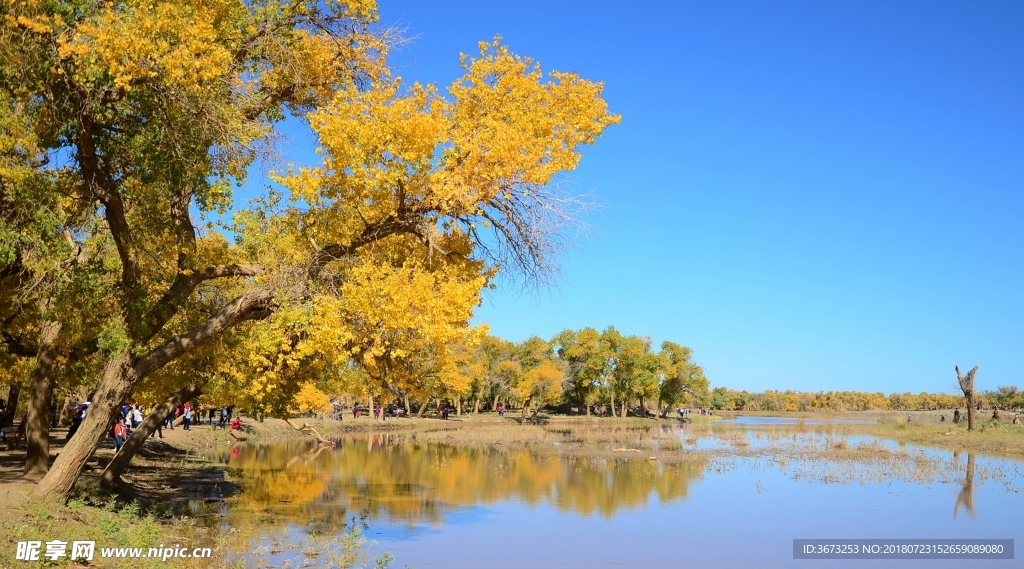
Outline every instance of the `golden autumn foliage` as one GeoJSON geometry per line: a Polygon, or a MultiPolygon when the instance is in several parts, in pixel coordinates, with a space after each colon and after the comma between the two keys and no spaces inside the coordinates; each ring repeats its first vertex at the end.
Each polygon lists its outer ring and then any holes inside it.
{"type": "MultiPolygon", "coordinates": [[[[263,265],[280,267],[268,281],[278,288],[282,307],[237,351],[229,368],[238,379],[248,376],[246,399],[262,404],[290,395],[282,380],[328,381],[352,363],[362,367],[370,384],[353,391],[418,397],[466,395],[480,366],[469,355],[483,334],[467,325],[484,289],[510,254],[516,257],[507,268],[531,272],[543,271],[554,253],[546,239],[558,232],[544,225],[546,217],[565,215],[558,200],[546,198],[544,185],[579,161],[579,145],[587,144],[618,117],[608,114],[598,85],[563,73],[545,77],[536,65],[495,42],[482,44],[480,59],[462,58],[466,75],[449,88],[454,98],[443,98],[432,85],[403,87],[399,78],[377,77],[371,89],[350,87],[339,90],[328,103],[308,115],[324,160],[319,167],[293,168],[274,174],[288,201],[270,201],[237,217],[241,246],[263,265]],[[515,107],[508,97],[519,96],[515,107]]],[[[539,377],[550,385],[554,372],[539,377]]]]}
{"type": "MultiPolygon", "coordinates": [[[[482,334],[468,326],[472,311],[499,271],[535,284],[550,277],[583,203],[553,181],[578,165],[582,149],[618,120],[601,97],[602,85],[571,73],[549,72],[496,40],[480,43],[478,57],[461,56],[463,75],[443,92],[435,85],[406,84],[386,63],[393,33],[377,26],[377,6],[372,0],[259,0],[110,1],[2,0],[0,35],[0,193],[4,226],[0,231],[0,270],[5,328],[4,345],[30,358],[38,335],[51,361],[89,371],[97,396],[82,429],[89,434],[71,441],[38,491],[66,494],[119,404],[135,392],[155,402],[185,388],[205,389],[219,399],[240,399],[258,408],[284,410],[305,385],[329,385],[339,376],[366,379],[365,392],[398,395],[468,392],[473,363],[459,354],[475,345],[482,334]],[[231,187],[243,183],[255,159],[273,154],[273,133],[285,117],[306,121],[317,138],[322,164],[272,173],[271,188],[250,207],[235,206],[231,187]],[[231,225],[212,213],[233,215],[231,225]]],[[[66,374],[36,365],[38,393],[49,393],[66,374]]]]}
{"type": "Polygon", "coordinates": [[[309,413],[329,413],[332,409],[331,400],[330,396],[318,389],[313,382],[305,382],[301,386],[298,392],[293,399],[293,403],[300,412],[309,413]]]}
{"type": "Polygon", "coordinates": [[[889,395],[877,392],[837,391],[806,392],[769,390],[762,392],[752,392],[732,390],[726,387],[719,387],[712,390],[709,398],[701,403],[717,409],[774,412],[841,411],[910,410],[941,409],[951,409],[964,405],[964,399],[961,395],[918,393],[893,393],[889,395]]]}

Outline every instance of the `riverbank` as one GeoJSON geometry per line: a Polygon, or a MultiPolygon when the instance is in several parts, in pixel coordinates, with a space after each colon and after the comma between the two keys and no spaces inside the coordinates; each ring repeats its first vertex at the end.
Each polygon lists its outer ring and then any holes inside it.
{"type": "MultiPolygon", "coordinates": [[[[252,537],[214,532],[195,522],[190,513],[198,503],[207,511],[226,503],[239,489],[222,457],[245,445],[311,438],[294,427],[312,427],[325,439],[349,437],[370,441],[393,435],[412,442],[501,449],[526,449],[536,453],[600,459],[656,461],[663,464],[702,463],[713,458],[769,456],[850,461],[899,461],[901,456],[876,445],[849,445],[835,440],[837,435],[865,434],[914,445],[941,447],[968,453],[1024,457],[1024,426],[979,419],[976,432],[968,432],[965,425],[952,425],[947,412],[777,413],[769,415],[793,420],[800,432],[814,434],[809,443],[793,448],[787,436],[742,434],[727,427],[730,419],[755,413],[724,412],[711,416],[691,415],[685,423],[677,417],[662,419],[630,417],[625,419],[541,414],[534,423],[521,424],[518,416],[489,414],[381,420],[366,417],[337,420],[298,418],[290,425],[282,419],[255,420],[243,418],[243,429],[237,432],[199,423],[186,432],[179,426],[147,441],[124,474],[124,483],[112,492],[98,488],[97,477],[113,454],[107,440],[89,463],[70,503],[57,505],[31,496],[32,485],[20,480],[24,449],[0,452],[0,506],[6,514],[0,519],[0,540],[10,545],[0,552],[0,567],[14,566],[14,544],[20,541],[70,541],[96,539],[98,546],[145,547],[168,545],[211,547],[214,559],[180,561],[180,567],[222,567],[227,544],[252,537]],[[699,441],[714,441],[711,447],[699,441]]],[[[164,562],[147,559],[95,559],[89,566],[143,568],[164,566],[164,562]]],[[[51,437],[53,455],[63,447],[65,430],[57,429],[51,437]]]]}
{"type": "MultiPolygon", "coordinates": [[[[33,484],[20,479],[25,453],[24,448],[0,451],[0,508],[4,513],[0,518],[0,567],[13,567],[25,562],[16,559],[18,542],[41,541],[39,559],[57,567],[85,567],[147,569],[166,568],[169,561],[162,560],[166,548],[156,557],[151,557],[149,548],[176,547],[175,551],[210,548],[211,558],[194,559],[174,558],[177,566],[189,568],[223,567],[223,555],[230,536],[197,525],[180,511],[191,500],[222,500],[234,493],[235,487],[226,477],[224,468],[199,458],[190,448],[189,434],[184,432],[176,436],[164,431],[170,436],[148,440],[135,459],[122,485],[112,491],[99,488],[98,476],[113,455],[112,445],[106,440],[89,461],[70,501],[61,503],[32,495],[33,484]],[[94,541],[93,559],[86,565],[70,560],[74,541],[94,541]],[[46,542],[66,542],[65,555],[55,560],[46,559],[46,542]],[[138,552],[123,550],[105,558],[103,548],[140,548],[138,552]]],[[[66,441],[66,427],[51,431],[51,458],[60,452],[66,441]]]]}

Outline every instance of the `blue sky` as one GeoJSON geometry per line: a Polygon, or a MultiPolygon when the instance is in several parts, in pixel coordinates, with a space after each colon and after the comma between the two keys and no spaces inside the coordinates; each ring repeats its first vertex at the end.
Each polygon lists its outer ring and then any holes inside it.
{"type": "MultiPolygon", "coordinates": [[[[1005,2],[584,2],[559,0],[503,2],[379,0],[382,22],[404,26],[415,41],[392,58],[404,78],[445,85],[459,75],[458,56],[498,33],[515,52],[538,59],[545,69],[569,70],[606,83],[606,100],[624,119],[589,149],[572,179],[580,191],[591,192],[603,208],[588,219],[595,231],[566,257],[559,288],[536,296],[506,289],[490,295],[476,317],[498,335],[519,341],[535,333],[546,338],[565,328],[617,326],[622,332],[688,344],[714,384],[746,389],[951,391],[956,382],[952,366],[979,367],[979,387],[1024,383],[1024,57],[1024,4],[1005,2]]],[[[313,143],[296,136],[288,152],[304,156],[313,143]]]]}

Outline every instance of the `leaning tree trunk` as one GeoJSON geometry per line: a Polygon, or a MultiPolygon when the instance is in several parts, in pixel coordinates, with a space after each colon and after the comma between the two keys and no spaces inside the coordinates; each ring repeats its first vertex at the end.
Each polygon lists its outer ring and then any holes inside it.
{"type": "Polygon", "coordinates": [[[14,420],[17,410],[21,388],[21,384],[14,384],[9,387],[8,399],[6,408],[7,412],[4,418],[4,427],[9,427],[13,426],[14,420]]]}
{"type": "Polygon", "coordinates": [[[968,372],[966,376],[962,376],[958,366],[955,366],[955,369],[960,387],[965,396],[966,402],[968,421],[968,430],[973,431],[974,427],[973,394],[974,396],[975,376],[979,366],[976,366],[968,372]]]}
{"type": "Polygon", "coordinates": [[[496,411],[498,406],[498,402],[500,395],[500,393],[496,393],[494,397],[494,400],[491,408],[492,412],[496,411]]]}
{"type": "Polygon", "coordinates": [[[179,390],[173,394],[162,404],[154,409],[125,442],[121,449],[114,456],[103,471],[100,477],[100,484],[109,488],[119,481],[121,476],[145,441],[149,438],[166,419],[173,409],[199,395],[201,391],[199,387],[191,386],[179,390]]]}
{"type": "Polygon", "coordinates": [[[129,349],[124,349],[105,364],[102,379],[85,417],[74,436],[70,439],[45,476],[34,489],[36,495],[51,495],[65,499],[106,433],[109,426],[116,416],[116,409],[131,393],[136,375],[132,367],[132,355],[129,349]]]}
{"type": "Polygon", "coordinates": [[[259,288],[241,294],[200,325],[161,344],[138,360],[129,346],[109,358],[104,366],[102,377],[84,421],[34,491],[37,496],[48,495],[66,498],[105,434],[108,427],[116,416],[116,407],[128,398],[136,384],[143,378],[226,331],[240,322],[266,318],[271,312],[272,290],[259,288]]]}
{"type": "Polygon", "coordinates": [[[40,327],[38,352],[31,376],[32,380],[30,396],[27,412],[27,423],[26,432],[27,452],[24,473],[24,477],[31,480],[38,480],[46,474],[49,466],[50,403],[52,398],[55,379],[54,363],[56,355],[55,344],[63,325],[59,321],[44,321],[40,327]]]}
{"type": "Polygon", "coordinates": [[[429,402],[429,396],[424,398],[417,412],[417,418],[422,418],[425,411],[429,402]]]}

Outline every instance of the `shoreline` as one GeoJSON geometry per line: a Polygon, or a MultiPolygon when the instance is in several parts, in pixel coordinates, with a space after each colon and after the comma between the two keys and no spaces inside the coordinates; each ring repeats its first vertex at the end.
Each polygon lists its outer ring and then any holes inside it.
{"type": "MultiPolygon", "coordinates": [[[[297,426],[309,425],[327,440],[346,436],[407,435],[414,443],[435,443],[503,449],[524,449],[539,453],[598,459],[656,461],[664,464],[706,462],[710,457],[752,456],[742,437],[736,436],[730,447],[712,453],[684,448],[678,436],[666,435],[662,427],[688,425],[698,437],[724,420],[742,416],[793,418],[801,428],[845,435],[866,434],[903,443],[1015,459],[1024,458],[1024,425],[1011,425],[1008,417],[997,423],[987,419],[976,423],[976,432],[967,433],[966,426],[939,421],[940,411],[833,412],[823,413],[763,413],[724,411],[711,416],[691,415],[685,423],[678,418],[608,418],[540,414],[536,423],[520,424],[514,415],[499,417],[495,414],[451,416],[446,420],[434,417],[375,420],[371,417],[338,420],[301,418],[292,420],[297,426]],[[845,419],[865,421],[861,423],[841,422],[845,419]]],[[[187,543],[224,544],[227,537],[200,525],[183,512],[190,502],[222,503],[240,491],[227,465],[203,456],[238,445],[313,439],[279,419],[268,418],[261,423],[244,417],[242,434],[200,423],[186,432],[180,426],[146,442],[124,475],[122,484],[112,490],[98,488],[98,475],[113,454],[108,440],[93,456],[71,500],[65,505],[30,496],[32,484],[19,478],[25,450],[0,451],[0,504],[8,513],[0,523],[0,533],[9,544],[26,539],[64,539],[62,535],[106,535],[110,527],[120,528],[124,542],[137,542],[144,536],[187,543]]],[[[878,450],[826,446],[816,452],[853,461],[878,450]]],[[[63,447],[65,429],[58,428],[51,433],[52,456],[63,447]]],[[[217,558],[183,566],[219,566],[217,558]]],[[[0,565],[6,565],[14,550],[0,552],[0,565]]],[[[90,566],[107,567],[128,566],[95,562],[90,566]]],[[[133,569],[152,566],[135,563],[133,569]]]]}

